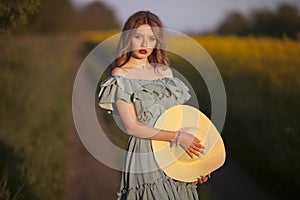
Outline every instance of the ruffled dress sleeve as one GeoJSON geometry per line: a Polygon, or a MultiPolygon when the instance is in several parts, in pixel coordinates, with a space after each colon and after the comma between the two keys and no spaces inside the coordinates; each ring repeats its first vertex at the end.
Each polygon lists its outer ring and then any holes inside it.
{"type": "Polygon", "coordinates": [[[167,82],[167,87],[171,90],[174,95],[176,96],[177,100],[178,103],[183,104],[188,101],[191,97],[190,92],[189,94],[189,89],[185,84],[185,83],[178,78],[176,77],[175,77],[171,79],[167,82]]]}
{"type": "Polygon", "coordinates": [[[98,96],[98,105],[102,108],[109,110],[109,111],[113,111],[113,103],[116,103],[117,100],[121,99],[129,103],[132,103],[131,97],[133,92],[130,86],[126,82],[122,81],[117,77],[110,77],[104,81],[100,84],[100,90],[98,96]]]}

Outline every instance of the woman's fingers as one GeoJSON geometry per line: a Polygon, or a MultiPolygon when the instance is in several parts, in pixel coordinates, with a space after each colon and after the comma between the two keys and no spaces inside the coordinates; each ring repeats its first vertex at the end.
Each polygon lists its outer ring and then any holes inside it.
{"type": "Polygon", "coordinates": [[[203,149],[205,149],[204,146],[199,143],[194,141],[189,147],[188,147],[193,154],[199,157],[200,153],[202,154],[204,153],[203,149]]]}
{"type": "Polygon", "coordinates": [[[200,184],[203,184],[204,183],[203,178],[200,178],[199,181],[200,184]]]}
{"type": "Polygon", "coordinates": [[[198,183],[198,178],[196,182],[195,180],[194,183],[196,186],[198,183]]]}
{"type": "Polygon", "coordinates": [[[194,155],[198,157],[201,156],[199,155],[204,153],[204,151],[200,150],[201,151],[197,150],[196,150],[192,148],[188,148],[186,151],[192,159],[194,157],[191,155],[194,155]]]}
{"type": "Polygon", "coordinates": [[[198,151],[192,148],[187,149],[193,154],[197,156],[198,158],[200,154],[200,151],[198,151]]]}
{"type": "Polygon", "coordinates": [[[202,177],[196,179],[198,180],[194,182],[195,185],[200,184],[202,184],[206,182],[211,176],[211,174],[209,174],[205,176],[200,176],[202,177]]]}
{"type": "Polygon", "coordinates": [[[183,132],[181,136],[180,143],[181,146],[192,159],[194,154],[196,156],[197,156],[198,158],[201,153],[203,154],[203,152],[204,146],[200,144],[200,140],[196,137],[195,138],[192,134],[186,133],[183,132]]]}
{"type": "Polygon", "coordinates": [[[205,149],[205,147],[198,143],[199,144],[195,143],[194,143],[189,146],[195,150],[200,152],[201,150],[205,149]]]}
{"type": "Polygon", "coordinates": [[[193,158],[193,154],[191,153],[189,149],[187,149],[186,152],[191,158],[193,158]]]}
{"type": "Polygon", "coordinates": [[[194,182],[196,186],[198,184],[204,184],[202,183],[207,182],[203,180],[203,177],[201,177],[196,179],[198,180],[194,182]]]}
{"type": "Polygon", "coordinates": [[[207,175],[203,177],[201,177],[201,179],[202,183],[206,182],[211,176],[209,173],[208,175],[207,175]]]}
{"type": "Polygon", "coordinates": [[[199,141],[194,140],[192,144],[194,144],[196,147],[204,149],[206,148],[200,143],[202,141],[198,140],[199,141]]]}
{"type": "Polygon", "coordinates": [[[200,183],[199,180],[201,178],[197,178],[197,181],[194,182],[195,185],[198,185],[200,183]]]}
{"type": "Polygon", "coordinates": [[[199,143],[201,142],[193,141],[192,145],[193,143],[196,147],[201,148],[203,146],[199,143]]]}
{"type": "Polygon", "coordinates": [[[205,176],[201,178],[202,183],[206,182],[208,180],[208,176],[205,176]]]}
{"type": "Polygon", "coordinates": [[[200,140],[196,137],[195,136],[193,142],[200,143],[200,140]]]}
{"type": "Polygon", "coordinates": [[[204,153],[204,151],[200,148],[194,145],[190,145],[186,150],[186,151],[191,158],[193,158],[193,155],[197,156],[198,158],[199,156],[199,155],[204,153]]]}

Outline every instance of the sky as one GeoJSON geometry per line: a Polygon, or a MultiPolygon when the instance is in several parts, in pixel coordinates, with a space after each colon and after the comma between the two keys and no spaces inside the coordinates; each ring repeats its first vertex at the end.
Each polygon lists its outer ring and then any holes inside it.
{"type": "MultiPolygon", "coordinates": [[[[274,10],[277,8],[280,3],[291,3],[296,6],[300,11],[300,0],[97,0],[102,2],[115,12],[116,18],[122,27],[129,16],[138,11],[143,10],[148,10],[159,16],[166,28],[173,29],[177,31],[195,33],[199,33],[209,31],[213,31],[222,21],[229,12],[234,11],[239,11],[246,14],[250,12],[254,9],[267,8],[274,10]]],[[[71,0],[76,6],[81,6],[96,0],[71,0]]]]}

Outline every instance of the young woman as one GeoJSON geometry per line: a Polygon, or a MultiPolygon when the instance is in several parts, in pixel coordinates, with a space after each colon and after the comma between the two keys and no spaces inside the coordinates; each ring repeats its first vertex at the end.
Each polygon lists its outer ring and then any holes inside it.
{"type": "Polygon", "coordinates": [[[191,183],[187,183],[174,180],[167,176],[158,166],[153,155],[151,140],[169,141],[171,143],[177,143],[184,149],[189,156],[199,156],[203,147],[198,139],[191,134],[179,131],[173,131],[159,130],[154,127],[155,122],[162,113],[172,106],[185,103],[190,97],[188,89],[181,80],[173,76],[165,50],[165,38],[162,30],[163,26],[159,18],[154,14],[149,11],[141,11],[130,16],[124,26],[117,50],[117,58],[113,63],[113,67],[111,77],[102,82],[99,97],[99,105],[112,104],[119,114],[128,134],[130,135],[127,148],[127,152],[118,199],[134,199],[139,200],[143,199],[164,200],[198,199],[196,188],[198,183],[206,182],[210,175],[199,178],[197,182],[191,183]]]}

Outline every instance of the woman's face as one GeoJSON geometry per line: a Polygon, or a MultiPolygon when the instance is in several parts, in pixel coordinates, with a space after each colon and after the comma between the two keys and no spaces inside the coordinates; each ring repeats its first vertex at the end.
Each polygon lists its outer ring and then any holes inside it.
{"type": "Polygon", "coordinates": [[[156,39],[154,34],[151,28],[148,24],[143,24],[138,27],[131,40],[131,44],[132,56],[139,59],[147,58],[153,51],[156,45],[156,39]]]}

